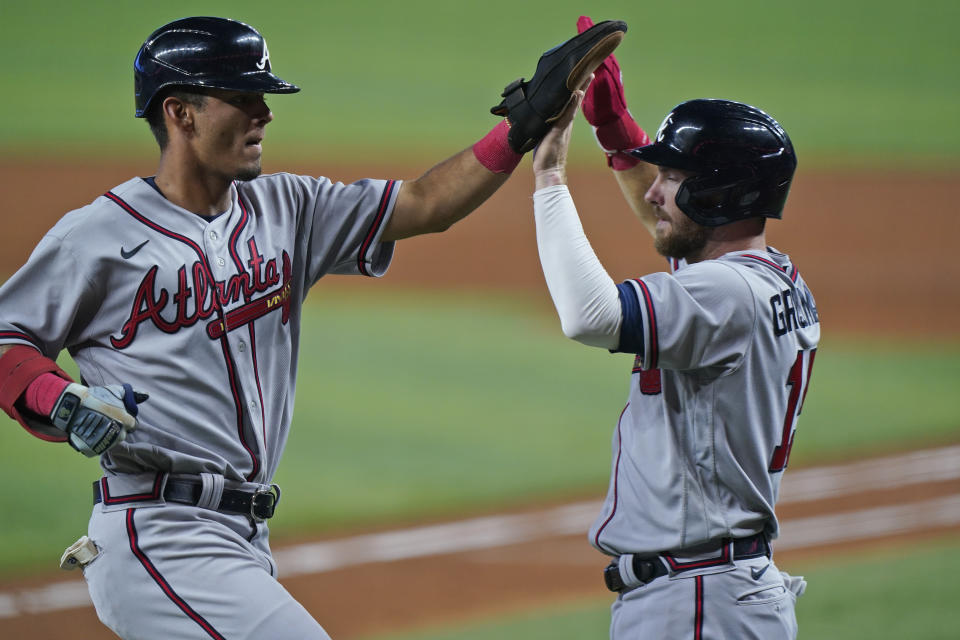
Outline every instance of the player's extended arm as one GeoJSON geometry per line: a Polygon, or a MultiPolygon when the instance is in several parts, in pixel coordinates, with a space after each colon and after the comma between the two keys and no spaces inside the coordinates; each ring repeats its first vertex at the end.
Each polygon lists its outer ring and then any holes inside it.
{"type": "Polygon", "coordinates": [[[508,84],[501,95],[503,100],[490,111],[504,118],[485,137],[471,147],[436,165],[420,178],[402,184],[393,213],[384,230],[382,240],[391,241],[426,233],[443,231],[478,207],[506,181],[525,153],[533,149],[549,130],[568,102],[572,93],[620,43],[628,27],[621,21],[605,21],[580,30],[579,34],[544,53],[539,60],[533,77],[527,82],[522,78],[508,84]]]}
{"type": "Polygon", "coordinates": [[[619,346],[622,312],[618,289],[599,261],[585,235],[572,199],[566,185],[566,155],[572,128],[572,122],[582,94],[578,90],[567,109],[536,150],[533,162],[535,178],[534,208],[538,249],[545,278],[566,336],[588,345],[614,349],[619,346]]]}
{"type": "MultiPolygon", "coordinates": [[[[656,176],[656,167],[640,161],[627,153],[627,151],[650,143],[649,137],[635,121],[627,108],[621,71],[616,57],[611,53],[594,72],[594,79],[588,88],[582,104],[583,114],[593,128],[598,143],[603,150],[620,188],[631,208],[651,234],[655,233],[656,218],[650,205],[645,201],[644,196],[656,176]]],[[[581,16],[577,23],[578,31],[582,32],[594,25],[589,17],[581,16]]]]}
{"type": "MultiPolygon", "coordinates": [[[[506,172],[494,172],[484,166],[476,157],[472,149],[466,149],[433,167],[425,174],[416,180],[403,182],[392,214],[383,233],[383,241],[392,241],[427,233],[442,232],[477,208],[497,190],[511,175],[512,167],[506,172]]],[[[517,154],[517,163],[521,156],[517,154]]]]}

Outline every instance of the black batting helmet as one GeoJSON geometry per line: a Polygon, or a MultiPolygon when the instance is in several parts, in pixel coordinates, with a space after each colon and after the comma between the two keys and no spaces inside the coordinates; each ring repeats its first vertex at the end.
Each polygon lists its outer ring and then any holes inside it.
{"type": "Polygon", "coordinates": [[[249,25],[229,19],[214,17],[191,17],[174,21],[154,31],[143,44],[137,54],[134,63],[136,117],[144,117],[154,98],[163,88],[180,85],[266,93],[291,93],[299,91],[298,87],[283,80],[272,73],[267,45],[260,33],[249,25]]]}
{"type": "Polygon", "coordinates": [[[679,104],[665,118],[658,131],[654,143],[631,151],[632,155],[652,164],[695,172],[680,185],[675,202],[681,210],[698,224],[713,227],[753,217],[781,218],[797,162],[792,143],[783,128],[771,117],[757,108],[738,102],[715,99],[696,99],[679,104]]]}

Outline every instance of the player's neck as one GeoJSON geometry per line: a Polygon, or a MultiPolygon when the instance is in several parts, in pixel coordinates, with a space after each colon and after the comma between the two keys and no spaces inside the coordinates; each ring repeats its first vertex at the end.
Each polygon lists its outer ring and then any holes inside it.
{"type": "Polygon", "coordinates": [[[229,208],[231,179],[204,171],[191,163],[171,159],[162,155],[155,179],[156,185],[167,200],[180,207],[204,217],[215,216],[229,208]]]}
{"type": "Polygon", "coordinates": [[[711,229],[710,236],[703,248],[695,254],[687,257],[687,262],[692,263],[711,259],[715,259],[732,252],[754,250],[765,251],[767,246],[764,230],[759,220],[747,220],[718,227],[711,229]]]}

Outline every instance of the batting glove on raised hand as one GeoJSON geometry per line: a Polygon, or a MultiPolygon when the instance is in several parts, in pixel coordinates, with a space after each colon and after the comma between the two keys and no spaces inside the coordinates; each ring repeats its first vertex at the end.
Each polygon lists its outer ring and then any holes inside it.
{"type": "MultiPolygon", "coordinates": [[[[582,105],[582,109],[586,119],[592,125],[598,143],[607,155],[608,165],[617,170],[623,170],[635,166],[639,160],[622,152],[649,144],[651,140],[629,113],[626,103],[620,67],[615,56],[611,52],[594,71],[594,78],[587,89],[582,105]]],[[[588,16],[580,16],[577,23],[578,32],[582,33],[595,25],[588,16]]]]}
{"type": "Polygon", "coordinates": [[[101,454],[125,439],[128,432],[136,428],[137,405],[147,400],[148,394],[134,391],[130,384],[88,387],[71,382],[64,390],[58,399],[50,416],[53,425],[67,433],[70,445],[88,457],[93,457],[101,454]]]}

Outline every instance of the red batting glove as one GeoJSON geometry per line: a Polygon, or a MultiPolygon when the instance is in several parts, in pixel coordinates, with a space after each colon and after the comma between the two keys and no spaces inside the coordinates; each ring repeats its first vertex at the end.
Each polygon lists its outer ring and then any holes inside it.
{"type": "MultiPolygon", "coordinates": [[[[595,135],[599,144],[607,156],[608,165],[615,170],[626,170],[638,164],[640,160],[624,152],[651,143],[646,133],[634,120],[627,109],[620,68],[615,56],[611,53],[594,72],[594,78],[587,90],[581,107],[587,120],[593,127],[595,135]]],[[[578,33],[582,33],[594,25],[588,16],[580,16],[577,23],[578,33]]]]}

